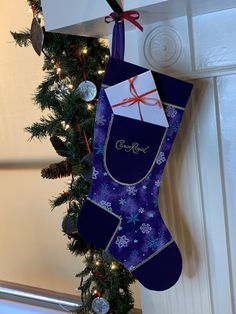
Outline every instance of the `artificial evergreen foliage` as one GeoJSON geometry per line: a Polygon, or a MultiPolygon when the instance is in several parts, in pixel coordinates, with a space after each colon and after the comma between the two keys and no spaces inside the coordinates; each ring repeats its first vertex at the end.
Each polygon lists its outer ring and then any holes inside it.
{"type": "MultiPolygon", "coordinates": [[[[82,205],[88,193],[90,184],[83,175],[84,167],[84,157],[89,154],[92,147],[93,129],[97,98],[88,104],[82,100],[76,88],[83,81],[84,69],[81,59],[85,60],[88,80],[93,81],[99,90],[102,80],[101,72],[104,71],[109,52],[101,40],[83,37],[45,32],[43,55],[44,60],[43,69],[45,74],[43,82],[38,86],[34,98],[35,103],[43,113],[39,122],[35,122],[25,130],[30,133],[30,139],[40,139],[50,140],[57,154],[67,159],[56,164],[50,165],[42,171],[42,177],[52,179],[68,176],[72,177],[70,182],[63,192],[50,201],[52,209],[65,204],[67,208],[67,214],[70,219],[76,221],[82,205]],[[58,85],[59,81],[64,83],[68,88],[69,92],[61,92],[58,85]],[[58,65],[61,69],[60,76],[56,72],[58,65]]],[[[69,240],[68,247],[72,254],[84,256],[84,270],[75,276],[80,277],[78,303],[81,298],[81,305],[75,313],[93,313],[91,306],[92,301],[100,293],[110,304],[110,314],[127,314],[133,307],[133,298],[129,287],[134,281],[133,275],[108,254],[90,245],[80,237],[78,233],[74,232],[67,234],[69,240]]],[[[29,24],[28,29],[18,32],[11,32],[16,44],[22,47],[31,46],[29,24]]],[[[40,0],[27,0],[29,6],[33,8],[34,14],[42,14],[42,10],[40,0]]]]}

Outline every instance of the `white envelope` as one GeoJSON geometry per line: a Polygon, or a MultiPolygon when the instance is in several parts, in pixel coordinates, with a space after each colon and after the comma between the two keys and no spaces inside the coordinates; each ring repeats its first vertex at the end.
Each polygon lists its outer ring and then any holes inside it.
{"type": "Polygon", "coordinates": [[[169,126],[164,109],[163,109],[156,85],[150,70],[141,74],[113,86],[106,88],[105,91],[114,114],[138,120],[143,121],[162,126],[167,127],[169,126]]]}

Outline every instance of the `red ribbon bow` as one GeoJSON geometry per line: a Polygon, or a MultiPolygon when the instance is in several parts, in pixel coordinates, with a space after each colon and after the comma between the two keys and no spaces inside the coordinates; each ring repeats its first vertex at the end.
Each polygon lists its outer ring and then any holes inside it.
{"type": "Polygon", "coordinates": [[[130,93],[131,93],[133,97],[124,98],[122,102],[111,106],[113,108],[126,105],[129,106],[131,106],[137,103],[139,111],[141,121],[143,121],[143,116],[141,110],[141,103],[145,105],[152,106],[158,106],[162,109],[162,105],[159,99],[155,98],[145,97],[148,95],[153,93],[157,91],[157,89],[154,89],[147,92],[143,94],[139,95],[134,85],[134,83],[138,76],[132,77],[134,78],[129,79],[130,85],[130,93]]]}
{"type": "MultiPolygon", "coordinates": [[[[139,29],[142,31],[143,31],[143,27],[137,21],[139,18],[140,17],[139,12],[138,12],[134,10],[128,10],[130,11],[126,11],[122,12],[119,16],[119,18],[123,23],[125,19],[132,23],[134,25],[139,29]]],[[[105,21],[106,23],[110,23],[116,20],[117,18],[117,14],[113,12],[108,16],[105,17],[105,21]]]]}

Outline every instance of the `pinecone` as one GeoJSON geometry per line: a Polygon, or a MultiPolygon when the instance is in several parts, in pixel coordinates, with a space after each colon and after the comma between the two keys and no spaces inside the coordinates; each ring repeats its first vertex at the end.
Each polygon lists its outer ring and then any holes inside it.
{"type": "Polygon", "coordinates": [[[67,152],[68,150],[64,142],[57,136],[53,136],[49,138],[51,139],[50,140],[52,145],[56,151],[58,155],[65,157],[69,156],[68,155],[67,152]]]}
{"type": "Polygon", "coordinates": [[[55,179],[70,176],[72,172],[72,168],[70,162],[67,160],[65,160],[58,163],[52,164],[48,167],[43,169],[42,168],[41,175],[43,178],[51,179],[55,179]]]}

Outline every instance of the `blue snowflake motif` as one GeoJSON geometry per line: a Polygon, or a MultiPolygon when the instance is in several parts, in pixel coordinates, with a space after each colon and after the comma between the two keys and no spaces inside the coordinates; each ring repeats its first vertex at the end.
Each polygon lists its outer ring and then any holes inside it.
{"type": "Polygon", "coordinates": [[[158,208],[158,199],[156,197],[153,201],[153,204],[154,208],[158,208]]]}
{"type": "Polygon", "coordinates": [[[131,213],[130,216],[125,217],[127,218],[127,223],[133,223],[134,225],[139,221],[140,221],[139,217],[138,219],[139,213],[131,213]]]}
{"type": "Polygon", "coordinates": [[[149,212],[148,215],[149,218],[154,218],[154,216],[155,216],[153,212],[149,212]]]}
{"type": "Polygon", "coordinates": [[[147,247],[148,248],[152,250],[153,251],[155,251],[158,247],[158,238],[152,238],[148,239],[146,243],[147,247]]]}
{"type": "Polygon", "coordinates": [[[100,144],[99,145],[94,147],[95,153],[95,155],[101,155],[99,154],[104,155],[104,145],[100,144]]]}
{"type": "Polygon", "coordinates": [[[176,133],[177,132],[179,127],[179,123],[178,122],[174,122],[170,124],[169,130],[173,132],[174,133],[176,133]]]}
{"type": "Polygon", "coordinates": [[[127,204],[127,203],[126,199],[122,198],[120,199],[119,200],[119,205],[123,206],[127,204]]]}
{"type": "Polygon", "coordinates": [[[135,249],[131,251],[131,255],[134,257],[140,256],[139,255],[139,251],[135,249]]]}
{"type": "Polygon", "coordinates": [[[110,186],[106,183],[103,183],[101,186],[102,190],[107,191],[109,187],[110,186]]]}

